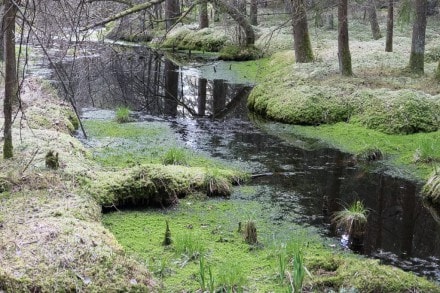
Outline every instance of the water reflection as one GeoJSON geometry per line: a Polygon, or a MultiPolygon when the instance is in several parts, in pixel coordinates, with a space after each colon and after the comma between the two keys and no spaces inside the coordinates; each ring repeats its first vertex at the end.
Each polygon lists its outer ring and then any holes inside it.
{"type": "Polygon", "coordinates": [[[224,115],[231,110],[230,103],[236,105],[237,100],[241,100],[250,90],[250,86],[229,83],[222,79],[207,80],[198,72],[194,70],[189,71],[164,58],[162,54],[140,47],[133,48],[117,47],[96,44],[94,50],[99,51],[99,55],[94,54],[93,57],[63,60],[55,64],[57,71],[63,73],[63,79],[68,82],[70,94],[74,99],[78,108],[93,107],[104,109],[112,109],[122,106],[128,107],[132,110],[158,116],[201,117],[206,116],[215,117],[224,115]]]}

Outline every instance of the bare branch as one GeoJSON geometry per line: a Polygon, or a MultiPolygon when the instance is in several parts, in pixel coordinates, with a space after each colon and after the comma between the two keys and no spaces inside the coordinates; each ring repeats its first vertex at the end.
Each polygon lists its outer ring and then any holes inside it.
{"type": "Polygon", "coordinates": [[[165,1],[166,0],[154,0],[152,1],[136,5],[119,13],[116,14],[101,21],[87,26],[81,29],[81,31],[86,31],[94,28],[100,26],[102,26],[108,23],[119,19],[131,14],[139,12],[147,9],[153,6],[161,3],[165,1]]]}

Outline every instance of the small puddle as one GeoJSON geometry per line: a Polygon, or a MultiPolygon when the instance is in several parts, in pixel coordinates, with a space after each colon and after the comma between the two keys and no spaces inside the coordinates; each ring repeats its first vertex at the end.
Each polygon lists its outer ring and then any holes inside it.
{"type": "Polygon", "coordinates": [[[109,112],[96,109],[114,109],[119,106],[126,106],[136,111],[134,115],[137,121],[165,120],[169,122],[184,144],[189,147],[228,161],[236,163],[257,175],[249,184],[255,187],[255,193],[246,196],[246,200],[255,200],[279,207],[282,212],[272,218],[274,222],[293,222],[318,227],[324,237],[341,238],[330,220],[333,213],[356,200],[361,200],[370,211],[363,247],[363,253],[387,263],[440,281],[440,225],[423,205],[419,197],[420,186],[408,181],[370,170],[354,163],[351,156],[326,147],[312,147],[308,141],[298,138],[290,142],[280,139],[276,134],[282,132],[283,124],[270,123],[270,133],[258,127],[259,122],[250,118],[246,105],[246,98],[251,88],[251,83],[235,83],[235,77],[227,81],[229,66],[212,60],[208,65],[176,66],[161,55],[140,47],[131,48],[100,45],[100,56],[79,59],[74,62],[61,62],[56,65],[61,68],[73,67],[75,74],[70,85],[77,103],[84,110],[83,115],[90,118],[109,118],[109,112]],[[216,79],[216,72],[221,79],[216,79]]]}

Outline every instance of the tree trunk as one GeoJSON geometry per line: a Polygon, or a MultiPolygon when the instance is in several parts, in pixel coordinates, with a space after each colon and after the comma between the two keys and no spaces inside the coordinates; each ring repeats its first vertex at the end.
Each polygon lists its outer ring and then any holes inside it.
{"type": "Polygon", "coordinates": [[[427,0],[416,0],[415,5],[415,18],[413,26],[412,40],[412,44],[410,58],[409,66],[412,73],[419,74],[424,74],[424,61],[425,41],[425,37],[427,21],[426,17],[427,7],[427,0]]]}
{"type": "Polygon", "coordinates": [[[197,112],[199,116],[204,116],[206,111],[206,107],[207,89],[207,80],[204,78],[199,78],[198,81],[198,110],[197,112]]]}
{"type": "Polygon", "coordinates": [[[339,65],[340,73],[345,76],[352,76],[352,70],[351,57],[349,47],[348,22],[348,5],[347,0],[339,0],[338,7],[338,51],[339,65]]]}
{"type": "Polygon", "coordinates": [[[238,9],[234,7],[227,3],[226,1],[222,0],[210,0],[216,7],[221,9],[229,14],[233,20],[235,20],[242,29],[243,29],[246,36],[246,45],[249,46],[254,45],[255,41],[255,34],[253,29],[251,25],[244,15],[237,10],[238,9]]]}
{"type": "Polygon", "coordinates": [[[377,40],[382,37],[377,17],[376,9],[375,0],[369,0],[368,7],[369,13],[368,11],[369,16],[369,20],[371,27],[373,38],[375,40],[377,40]]]}
{"type": "Polygon", "coordinates": [[[295,58],[297,63],[307,63],[313,61],[313,54],[309,35],[308,31],[307,16],[303,0],[292,0],[293,16],[292,20],[293,30],[294,44],[295,58]]]}
{"type": "Polygon", "coordinates": [[[165,0],[165,13],[166,29],[169,30],[175,23],[177,19],[180,15],[180,9],[179,0],[165,0]]]}
{"type": "Polygon", "coordinates": [[[206,0],[202,0],[199,5],[199,29],[201,29],[209,27],[208,11],[207,2],[206,0]]]}
{"type": "Polygon", "coordinates": [[[4,1],[0,1],[0,45],[0,61],[4,61],[4,32],[4,17],[5,9],[4,1]]]}
{"type": "Polygon", "coordinates": [[[250,3],[250,21],[251,25],[258,25],[258,16],[257,18],[258,10],[258,1],[256,0],[251,0],[250,3]]]}
{"type": "Polygon", "coordinates": [[[393,37],[394,17],[394,0],[389,0],[388,6],[387,19],[387,29],[386,42],[386,46],[385,51],[388,52],[392,52],[393,50],[393,37]]]}
{"type": "Polygon", "coordinates": [[[12,0],[7,0],[5,3],[4,28],[4,49],[5,71],[5,82],[4,105],[4,136],[3,157],[6,159],[13,157],[12,130],[12,105],[17,96],[17,82],[16,65],[15,42],[15,25],[16,7],[12,0]]]}

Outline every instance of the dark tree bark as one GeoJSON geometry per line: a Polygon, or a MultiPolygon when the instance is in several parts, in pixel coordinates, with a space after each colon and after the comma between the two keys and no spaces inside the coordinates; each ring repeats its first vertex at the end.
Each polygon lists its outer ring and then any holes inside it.
{"type": "Polygon", "coordinates": [[[258,16],[257,18],[258,12],[258,1],[256,0],[251,0],[250,3],[250,21],[251,25],[258,25],[258,16]]]}
{"type": "Polygon", "coordinates": [[[349,48],[348,22],[348,5],[347,0],[339,0],[338,7],[338,51],[339,65],[340,73],[345,76],[350,76],[353,74],[352,71],[351,56],[349,48]]]}
{"type": "Polygon", "coordinates": [[[15,27],[16,7],[12,0],[6,0],[5,3],[4,26],[4,44],[5,78],[4,108],[4,134],[3,157],[6,159],[13,157],[12,130],[12,105],[17,96],[17,79],[16,64],[15,41],[15,27]]]}
{"type": "Polygon", "coordinates": [[[388,52],[392,52],[393,50],[393,39],[394,19],[394,0],[390,0],[388,1],[387,22],[387,29],[386,42],[386,46],[385,51],[388,52]]]}
{"type": "Polygon", "coordinates": [[[375,0],[369,0],[368,6],[368,10],[369,20],[371,27],[373,38],[375,40],[377,40],[381,38],[382,36],[380,30],[379,24],[378,22],[376,9],[375,0]]]}
{"type": "Polygon", "coordinates": [[[292,0],[293,15],[292,20],[293,30],[294,44],[295,58],[297,63],[307,63],[313,61],[313,55],[308,29],[307,16],[306,11],[303,0],[292,0]]]}
{"type": "Polygon", "coordinates": [[[206,0],[202,0],[199,5],[199,28],[201,29],[209,27],[208,10],[207,2],[206,0]]]}
{"type": "Polygon", "coordinates": [[[409,67],[411,72],[417,74],[424,74],[424,61],[425,41],[425,37],[427,21],[426,17],[427,9],[427,0],[416,0],[415,5],[415,18],[413,26],[412,40],[412,44],[410,58],[409,67]]]}
{"type": "Polygon", "coordinates": [[[166,29],[169,30],[176,22],[176,21],[180,15],[180,9],[179,0],[165,0],[165,13],[166,29]]]}

